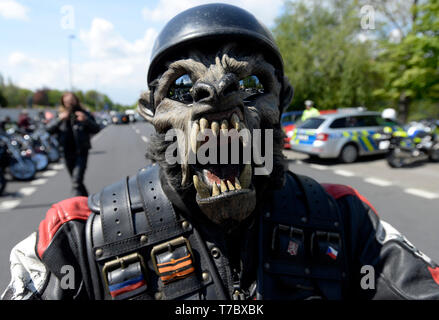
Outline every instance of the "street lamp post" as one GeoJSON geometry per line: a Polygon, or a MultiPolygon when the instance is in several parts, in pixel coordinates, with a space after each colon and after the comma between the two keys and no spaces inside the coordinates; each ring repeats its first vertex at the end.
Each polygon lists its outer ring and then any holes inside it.
{"type": "Polygon", "coordinates": [[[69,75],[69,81],[70,91],[73,91],[72,76],[72,40],[76,37],[72,34],[68,36],[68,53],[69,75]]]}

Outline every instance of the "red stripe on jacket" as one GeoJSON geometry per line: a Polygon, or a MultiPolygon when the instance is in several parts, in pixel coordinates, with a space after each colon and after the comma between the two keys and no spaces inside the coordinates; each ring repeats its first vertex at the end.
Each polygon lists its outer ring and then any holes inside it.
{"type": "Polygon", "coordinates": [[[428,266],[428,270],[429,270],[433,279],[436,283],[437,284],[439,285],[439,267],[432,268],[428,266]]]}
{"type": "Polygon", "coordinates": [[[75,197],[64,200],[52,205],[52,206],[47,212],[45,219],[39,224],[38,235],[37,252],[40,258],[41,258],[52,240],[54,236],[61,226],[65,223],[72,220],[87,220],[91,212],[87,204],[87,197],[75,197]]]}
{"type": "Polygon", "coordinates": [[[368,199],[363,196],[355,189],[349,186],[337,184],[320,184],[323,186],[327,193],[328,193],[337,200],[338,199],[348,195],[356,196],[357,197],[364,203],[371,208],[374,213],[378,216],[378,214],[376,210],[368,200],[368,199]]]}

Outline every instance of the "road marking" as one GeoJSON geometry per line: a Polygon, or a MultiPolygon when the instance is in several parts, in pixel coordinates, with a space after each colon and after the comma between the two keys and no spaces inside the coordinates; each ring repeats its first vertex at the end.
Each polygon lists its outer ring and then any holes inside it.
{"type": "Polygon", "coordinates": [[[144,136],[141,136],[142,140],[146,143],[148,143],[148,138],[144,136]]]}
{"type": "Polygon", "coordinates": [[[138,134],[140,134],[140,130],[133,125],[130,127],[138,134]]]}
{"type": "Polygon", "coordinates": [[[6,201],[2,201],[4,202],[0,203],[0,210],[10,210],[16,207],[20,204],[20,200],[8,200],[6,201]]]}
{"type": "Polygon", "coordinates": [[[324,170],[328,169],[328,167],[323,165],[313,164],[311,164],[310,167],[314,169],[320,170],[324,170]]]}
{"type": "Polygon", "coordinates": [[[404,190],[406,193],[421,197],[428,199],[434,199],[439,198],[439,194],[434,193],[419,189],[411,188],[409,188],[404,190]]]}
{"type": "Polygon", "coordinates": [[[353,172],[344,170],[335,170],[334,172],[335,174],[344,176],[349,177],[355,176],[355,174],[353,172]]]}
{"type": "Polygon", "coordinates": [[[47,182],[47,179],[41,178],[39,179],[37,179],[30,182],[31,185],[41,185],[47,182]]]}
{"type": "Polygon", "coordinates": [[[50,177],[56,175],[58,172],[55,170],[50,170],[43,172],[41,175],[41,176],[46,177],[50,177]]]}
{"type": "Polygon", "coordinates": [[[28,196],[35,192],[36,190],[36,188],[34,187],[23,187],[25,188],[21,188],[18,192],[20,194],[24,196],[28,196]]]}
{"type": "Polygon", "coordinates": [[[367,177],[364,181],[368,183],[384,187],[390,186],[393,184],[389,181],[388,181],[372,177],[368,178],[367,177]]]}
{"type": "Polygon", "coordinates": [[[52,169],[56,170],[60,170],[64,168],[64,165],[62,164],[54,164],[53,166],[52,164],[52,169]]]}

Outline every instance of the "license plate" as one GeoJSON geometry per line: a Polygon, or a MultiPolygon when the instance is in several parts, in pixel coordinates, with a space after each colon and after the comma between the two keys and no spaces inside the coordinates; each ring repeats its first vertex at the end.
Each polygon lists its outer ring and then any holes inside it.
{"type": "Polygon", "coordinates": [[[390,141],[386,141],[388,140],[385,141],[381,141],[379,144],[379,148],[380,150],[384,150],[388,149],[390,145],[390,141]]]}
{"type": "Polygon", "coordinates": [[[307,141],[309,138],[309,136],[305,135],[299,135],[296,137],[300,140],[302,140],[307,141]]]}

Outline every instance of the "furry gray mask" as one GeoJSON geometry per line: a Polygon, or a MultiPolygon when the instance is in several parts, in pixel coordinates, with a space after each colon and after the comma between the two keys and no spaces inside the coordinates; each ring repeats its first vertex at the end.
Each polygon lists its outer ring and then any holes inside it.
{"type": "MultiPolygon", "coordinates": [[[[275,69],[261,54],[246,52],[233,43],[212,54],[204,54],[194,50],[177,60],[168,62],[167,68],[155,82],[154,91],[144,93],[139,100],[138,112],[155,127],[156,137],[164,143],[166,133],[172,129],[178,129],[182,134],[178,137],[181,148],[178,175],[175,170],[177,165],[170,165],[163,155],[165,148],[149,152],[162,167],[166,167],[171,183],[176,190],[196,188],[196,202],[203,213],[213,222],[221,224],[231,220],[239,222],[248,217],[255,210],[258,189],[269,186],[277,187],[283,183],[283,157],[282,153],[283,135],[279,122],[281,110],[291,101],[293,91],[286,77],[282,79],[277,78],[275,69]],[[219,141],[222,134],[226,135],[231,129],[235,129],[235,137],[244,129],[252,135],[256,129],[270,129],[274,131],[272,143],[273,147],[271,156],[274,164],[273,170],[266,176],[255,176],[255,169],[259,166],[254,162],[253,151],[251,160],[246,164],[240,159],[238,164],[202,164],[198,162],[194,163],[190,161],[190,152],[197,153],[205,142],[219,141]],[[252,76],[257,77],[264,89],[249,97],[248,91],[242,90],[242,80],[252,76]],[[186,85],[188,100],[176,99],[176,81],[185,75],[193,85],[186,85]],[[197,139],[198,135],[209,131],[208,139],[197,139]]],[[[241,150],[244,142],[240,135],[239,144],[241,150]]],[[[230,145],[233,137],[227,140],[230,145]]]]}

